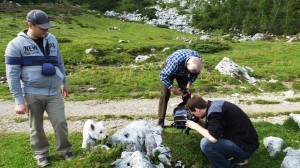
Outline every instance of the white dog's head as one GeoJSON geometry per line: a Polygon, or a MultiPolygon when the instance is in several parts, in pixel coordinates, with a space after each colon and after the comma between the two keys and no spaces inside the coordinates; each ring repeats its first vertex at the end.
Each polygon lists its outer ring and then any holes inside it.
{"type": "Polygon", "coordinates": [[[97,141],[102,140],[108,137],[107,136],[107,135],[105,127],[103,122],[96,122],[90,119],[85,122],[83,132],[83,137],[82,148],[86,148],[90,145],[95,146],[97,143],[97,141]]]}
{"type": "Polygon", "coordinates": [[[104,124],[104,122],[96,122],[90,119],[86,121],[84,125],[83,136],[85,140],[92,139],[97,140],[101,140],[106,138],[107,136],[106,130],[104,124]]]}
{"type": "Polygon", "coordinates": [[[102,122],[98,122],[96,123],[90,123],[89,128],[89,135],[93,138],[97,140],[101,140],[106,138],[107,137],[106,130],[104,126],[104,123],[102,122]]]}

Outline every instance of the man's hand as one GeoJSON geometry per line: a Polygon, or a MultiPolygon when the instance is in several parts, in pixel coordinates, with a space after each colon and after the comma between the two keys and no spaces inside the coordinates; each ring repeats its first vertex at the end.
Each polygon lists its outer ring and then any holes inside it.
{"type": "Polygon", "coordinates": [[[186,122],[186,126],[192,129],[197,129],[195,128],[199,127],[199,124],[198,124],[191,120],[187,120],[186,122]]]}
{"type": "Polygon", "coordinates": [[[186,87],[189,93],[190,93],[191,87],[191,83],[190,85],[189,81],[186,87]]]}
{"type": "Polygon", "coordinates": [[[66,88],[62,88],[62,95],[64,98],[68,96],[68,89],[66,88]]]}
{"type": "Polygon", "coordinates": [[[180,88],[175,88],[173,87],[170,89],[173,94],[178,95],[182,95],[183,94],[180,90],[180,88]]]}
{"type": "Polygon", "coordinates": [[[215,143],[217,142],[217,139],[216,139],[211,135],[210,134],[207,129],[206,129],[202,127],[198,124],[193,121],[189,120],[186,121],[186,126],[197,131],[198,132],[210,141],[210,142],[215,143]]]}
{"type": "Polygon", "coordinates": [[[28,108],[27,104],[18,104],[15,106],[15,110],[17,114],[28,114],[29,111],[28,108]]]}

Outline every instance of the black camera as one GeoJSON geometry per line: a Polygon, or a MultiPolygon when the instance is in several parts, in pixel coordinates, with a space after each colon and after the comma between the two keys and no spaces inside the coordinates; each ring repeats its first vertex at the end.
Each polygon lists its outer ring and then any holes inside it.
{"type": "MultiPolygon", "coordinates": [[[[189,112],[187,114],[187,120],[189,120],[193,121],[197,123],[199,122],[199,118],[195,116],[189,112]]],[[[186,126],[183,130],[182,132],[188,135],[190,130],[190,128],[186,126]]]]}
{"type": "Polygon", "coordinates": [[[185,87],[183,87],[179,90],[184,94],[188,94],[188,89],[185,87]]]}

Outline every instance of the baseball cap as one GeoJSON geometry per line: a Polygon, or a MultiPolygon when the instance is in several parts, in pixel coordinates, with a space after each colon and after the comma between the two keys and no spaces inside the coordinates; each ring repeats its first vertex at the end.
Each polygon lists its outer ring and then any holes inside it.
{"type": "Polygon", "coordinates": [[[50,23],[50,21],[47,14],[43,11],[39,10],[34,9],[36,10],[31,10],[27,15],[26,20],[27,18],[27,22],[32,22],[30,23],[34,24],[43,29],[48,29],[52,27],[54,27],[54,25],[50,23]]]}

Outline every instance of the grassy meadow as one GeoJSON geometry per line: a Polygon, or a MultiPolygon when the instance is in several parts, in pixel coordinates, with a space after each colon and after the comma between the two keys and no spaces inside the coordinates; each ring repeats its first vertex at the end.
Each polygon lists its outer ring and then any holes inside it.
{"type": "MultiPolygon", "coordinates": [[[[269,136],[281,137],[285,141],[282,149],[289,147],[296,149],[300,148],[299,139],[300,139],[299,128],[292,119],[288,119],[282,126],[272,124],[264,122],[254,123],[259,135],[260,143],[260,147],[254,155],[254,156],[250,158],[250,163],[242,167],[249,168],[276,167],[280,167],[281,164],[286,154],[282,151],[273,157],[270,157],[267,150],[263,144],[263,138],[269,136]]],[[[50,153],[49,158],[51,163],[50,168],[63,168],[76,167],[85,168],[89,167],[94,168],[105,168],[112,167],[110,164],[121,156],[121,146],[114,147],[108,151],[100,149],[92,152],[91,150],[85,151],[81,149],[82,136],[80,132],[74,132],[70,134],[70,140],[73,145],[74,152],[76,156],[72,161],[66,161],[55,152],[55,142],[53,134],[47,134],[50,144],[50,153]]],[[[200,150],[199,143],[201,136],[193,130],[191,130],[189,135],[181,133],[181,130],[173,128],[166,128],[163,134],[163,144],[171,149],[172,153],[172,167],[175,167],[175,162],[180,161],[188,168],[192,167],[199,168],[209,168],[211,167],[208,161],[200,150]]],[[[1,149],[0,156],[0,167],[7,168],[32,168],[37,167],[35,161],[32,156],[31,150],[29,146],[29,135],[26,133],[0,133],[0,145],[1,149]]],[[[151,156],[154,163],[158,164],[156,156],[151,156]]]]}
{"type": "MultiPolygon", "coordinates": [[[[164,28],[157,27],[135,22],[127,22],[117,19],[105,17],[96,13],[89,13],[85,10],[66,5],[62,6],[49,5],[47,6],[25,6],[21,8],[13,8],[1,14],[0,52],[3,56],[8,42],[14,38],[19,31],[26,28],[25,23],[26,13],[31,9],[39,8],[48,12],[52,22],[57,26],[49,30],[57,37],[60,44],[60,48],[65,61],[69,83],[70,96],[67,100],[115,99],[140,98],[158,98],[160,91],[159,73],[167,56],[178,49],[185,48],[194,49],[202,55],[204,67],[198,80],[194,83],[193,92],[202,95],[215,93],[220,94],[245,93],[259,93],[263,90],[269,92],[285,91],[292,89],[296,91],[300,90],[300,84],[298,80],[300,72],[299,59],[300,47],[299,43],[286,43],[284,37],[279,37],[279,41],[235,42],[231,40],[218,39],[220,34],[213,33],[212,39],[205,41],[199,39],[200,35],[187,34],[164,28]],[[242,79],[240,81],[229,76],[222,75],[214,68],[224,57],[228,57],[241,66],[248,66],[255,71],[248,74],[260,80],[255,86],[242,79]],[[134,59],[139,55],[152,55],[146,62],[135,63],[134,59]],[[85,50],[89,48],[97,49],[97,53],[86,54],[85,50]],[[71,15],[72,10],[81,10],[81,15],[71,15]],[[265,82],[271,79],[277,79],[278,83],[265,82]],[[95,92],[86,91],[91,87],[97,88],[95,92]],[[163,48],[171,48],[163,53],[163,48]],[[121,44],[119,40],[126,41],[121,44]],[[242,85],[247,89],[241,89],[242,85]],[[150,50],[155,48],[155,52],[150,50]]],[[[9,93],[7,84],[3,82],[0,86],[0,99],[12,99],[9,93]]],[[[5,77],[5,63],[0,65],[0,76],[5,77]]]]}
{"type": "MultiPolygon", "coordinates": [[[[286,43],[284,37],[279,37],[278,41],[264,41],[242,42],[220,39],[217,34],[207,41],[199,40],[200,35],[187,34],[164,28],[150,26],[143,23],[127,22],[117,19],[105,17],[96,13],[89,13],[85,10],[65,5],[61,6],[53,5],[41,6],[25,5],[20,8],[13,8],[1,4],[0,27],[0,54],[4,55],[7,43],[15,37],[17,33],[26,28],[25,19],[27,12],[31,9],[41,9],[49,13],[52,23],[57,26],[49,30],[57,37],[65,62],[69,84],[69,96],[66,101],[79,101],[101,99],[122,99],[145,98],[157,99],[160,94],[160,84],[159,75],[164,61],[168,55],[178,49],[185,48],[194,49],[202,55],[204,68],[193,86],[193,92],[200,95],[221,94],[229,95],[233,93],[248,94],[260,94],[262,89],[266,92],[279,92],[291,89],[298,92],[300,88],[299,76],[300,72],[300,43],[286,43]],[[228,57],[241,66],[249,66],[255,71],[248,74],[262,81],[254,85],[247,83],[244,79],[240,81],[229,76],[223,76],[214,68],[224,57],[228,57]],[[139,55],[151,55],[149,60],[139,63],[134,62],[135,57],[139,55]],[[97,53],[86,54],[85,50],[89,48],[97,49],[97,53]],[[277,79],[278,83],[268,83],[269,79],[277,79]],[[81,11],[80,15],[70,13],[75,10],[81,11]],[[96,88],[95,93],[87,90],[92,87],[96,88]],[[60,13],[64,14],[65,18],[58,17],[60,13]],[[163,53],[163,48],[171,48],[163,53]],[[124,44],[118,41],[125,40],[124,44]],[[155,52],[150,50],[155,48],[155,52]]],[[[286,153],[281,152],[273,158],[269,157],[267,150],[263,145],[263,138],[269,136],[278,136],[285,140],[284,148],[289,146],[296,149],[300,148],[299,139],[300,139],[299,128],[290,119],[282,126],[262,122],[254,123],[260,138],[260,148],[246,167],[252,168],[271,167],[279,167],[286,153]]],[[[51,167],[97,167],[101,168],[110,167],[110,163],[120,157],[121,148],[118,147],[110,151],[99,150],[94,153],[81,151],[81,132],[70,133],[71,140],[77,158],[68,163],[56,155],[54,147],[54,134],[48,134],[51,146],[50,153],[51,167]]],[[[210,167],[199,147],[200,135],[193,131],[187,137],[178,130],[168,127],[163,135],[163,144],[172,150],[173,161],[181,160],[188,167],[210,167]]],[[[26,168],[36,167],[29,145],[29,135],[25,133],[0,133],[0,167],[9,168],[21,167],[26,168]]],[[[0,88],[0,100],[13,100],[9,92],[7,83],[1,83],[0,88]]],[[[5,70],[4,57],[2,57],[2,64],[0,64],[0,77],[5,78],[5,70]]],[[[257,100],[256,104],[276,104],[277,102],[267,102],[263,100],[257,100]]],[[[300,97],[286,100],[289,101],[300,101],[300,97]]]]}

